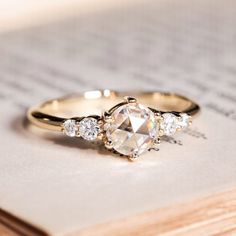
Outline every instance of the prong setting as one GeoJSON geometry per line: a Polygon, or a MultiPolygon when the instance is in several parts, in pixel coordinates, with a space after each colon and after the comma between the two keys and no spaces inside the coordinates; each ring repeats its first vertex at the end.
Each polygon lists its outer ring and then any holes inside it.
{"type": "Polygon", "coordinates": [[[107,141],[106,139],[104,144],[107,149],[111,150],[113,147],[113,142],[112,141],[107,139],[107,141]]]}
{"type": "MultiPolygon", "coordinates": [[[[150,109],[146,107],[141,104],[134,102],[129,103],[120,103],[110,110],[109,116],[108,123],[105,119],[104,131],[105,129],[105,135],[107,139],[113,141],[112,148],[119,153],[129,157],[132,156],[133,158],[138,156],[146,151],[153,146],[153,141],[158,135],[158,123],[155,116],[154,112],[150,109]]],[[[109,147],[110,149],[110,144],[104,144],[109,147]]]]}
{"type": "Polygon", "coordinates": [[[113,120],[111,114],[107,111],[106,110],[103,114],[104,121],[107,123],[113,122],[111,121],[113,120]]]}
{"type": "Polygon", "coordinates": [[[161,141],[160,142],[160,138],[156,138],[154,141],[154,145],[159,145],[161,141]]]}
{"type": "Polygon", "coordinates": [[[139,157],[139,155],[137,151],[134,151],[131,156],[128,156],[128,158],[132,161],[136,161],[139,157]]]}
{"type": "Polygon", "coordinates": [[[137,101],[138,100],[134,97],[129,96],[125,96],[124,99],[125,102],[130,103],[136,103],[137,101]]]}
{"type": "Polygon", "coordinates": [[[159,131],[159,136],[164,136],[165,134],[163,130],[161,128],[159,131]]]}
{"type": "Polygon", "coordinates": [[[123,156],[127,156],[132,161],[136,160],[144,151],[159,150],[160,138],[165,135],[169,136],[173,135],[176,131],[179,131],[187,127],[191,124],[191,116],[185,113],[177,113],[171,112],[161,113],[152,109],[139,104],[135,98],[128,96],[124,98],[125,102],[116,105],[108,111],[105,111],[101,117],[97,116],[92,116],[77,118],[73,118],[65,120],[62,126],[62,131],[67,135],[71,137],[80,137],[88,141],[99,140],[103,141],[105,148],[123,156]],[[138,133],[137,138],[132,134],[138,133]],[[140,146],[136,146],[138,142],[140,146]]]}

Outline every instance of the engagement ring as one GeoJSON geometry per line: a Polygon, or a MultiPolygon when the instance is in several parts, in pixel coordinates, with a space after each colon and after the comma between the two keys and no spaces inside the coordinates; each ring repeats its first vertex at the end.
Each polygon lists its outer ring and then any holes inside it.
{"type": "Polygon", "coordinates": [[[192,121],[192,116],[200,110],[198,104],[183,96],[174,93],[154,92],[144,92],[140,93],[126,92],[125,93],[106,90],[101,91],[92,91],[86,92],[80,95],[73,95],[47,101],[30,109],[27,114],[29,120],[34,124],[45,129],[62,132],[69,137],[78,137],[90,142],[95,141],[99,141],[104,144],[106,148],[116,153],[126,156],[132,160],[136,159],[142,154],[158,147],[162,136],[171,136],[180,131],[188,127],[192,121]]]}

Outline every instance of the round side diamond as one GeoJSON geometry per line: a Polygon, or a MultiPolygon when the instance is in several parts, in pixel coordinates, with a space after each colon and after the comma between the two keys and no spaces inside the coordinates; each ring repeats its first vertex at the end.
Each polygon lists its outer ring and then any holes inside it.
{"type": "Polygon", "coordinates": [[[66,120],[63,124],[63,131],[67,136],[71,137],[75,137],[77,133],[78,129],[78,127],[75,120],[70,119],[66,120]]]}
{"type": "Polygon", "coordinates": [[[79,126],[79,133],[82,138],[86,140],[91,141],[97,139],[98,134],[100,133],[100,129],[98,123],[96,119],[91,117],[87,117],[80,121],[79,126]]]}
{"type": "Polygon", "coordinates": [[[186,128],[190,125],[191,121],[191,116],[189,116],[189,115],[185,113],[181,113],[180,116],[178,123],[178,124],[181,129],[185,129],[186,128]]]}
{"type": "Polygon", "coordinates": [[[163,131],[164,135],[170,136],[174,134],[176,131],[178,127],[178,119],[174,114],[170,113],[165,113],[162,115],[163,119],[160,124],[160,129],[163,131]]]}

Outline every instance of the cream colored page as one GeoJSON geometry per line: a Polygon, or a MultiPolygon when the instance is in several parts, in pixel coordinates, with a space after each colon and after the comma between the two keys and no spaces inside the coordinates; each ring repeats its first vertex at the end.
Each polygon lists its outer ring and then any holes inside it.
{"type": "Polygon", "coordinates": [[[236,155],[235,151],[236,127],[236,34],[235,26],[236,18],[234,1],[181,1],[145,1],[145,3],[77,17],[63,21],[0,35],[0,101],[1,105],[0,128],[1,132],[0,179],[0,204],[1,208],[55,235],[71,232],[96,224],[159,208],[228,189],[236,186],[236,155]],[[42,100],[76,92],[98,88],[108,88],[122,90],[157,90],[174,91],[189,96],[199,102],[202,107],[202,112],[194,121],[190,129],[177,135],[172,139],[163,141],[158,152],[150,152],[137,162],[133,163],[76,139],[70,139],[64,136],[40,131],[40,135],[35,134],[35,130],[27,129],[24,117],[27,108],[42,100]]]}

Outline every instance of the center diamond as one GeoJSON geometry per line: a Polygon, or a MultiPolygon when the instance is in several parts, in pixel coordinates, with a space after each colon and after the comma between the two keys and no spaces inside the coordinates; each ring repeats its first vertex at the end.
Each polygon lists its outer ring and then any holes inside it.
{"type": "Polygon", "coordinates": [[[144,152],[151,148],[155,139],[158,135],[158,127],[155,117],[154,113],[148,108],[140,104],[136,103],[130,103],[121,106],[116,109],[111,115],[111,123],[109,123],[106,133],[108,140],[112,142],[112,147],[118,152],[124,155],[130,156],[139,155],[144,152]]]}

